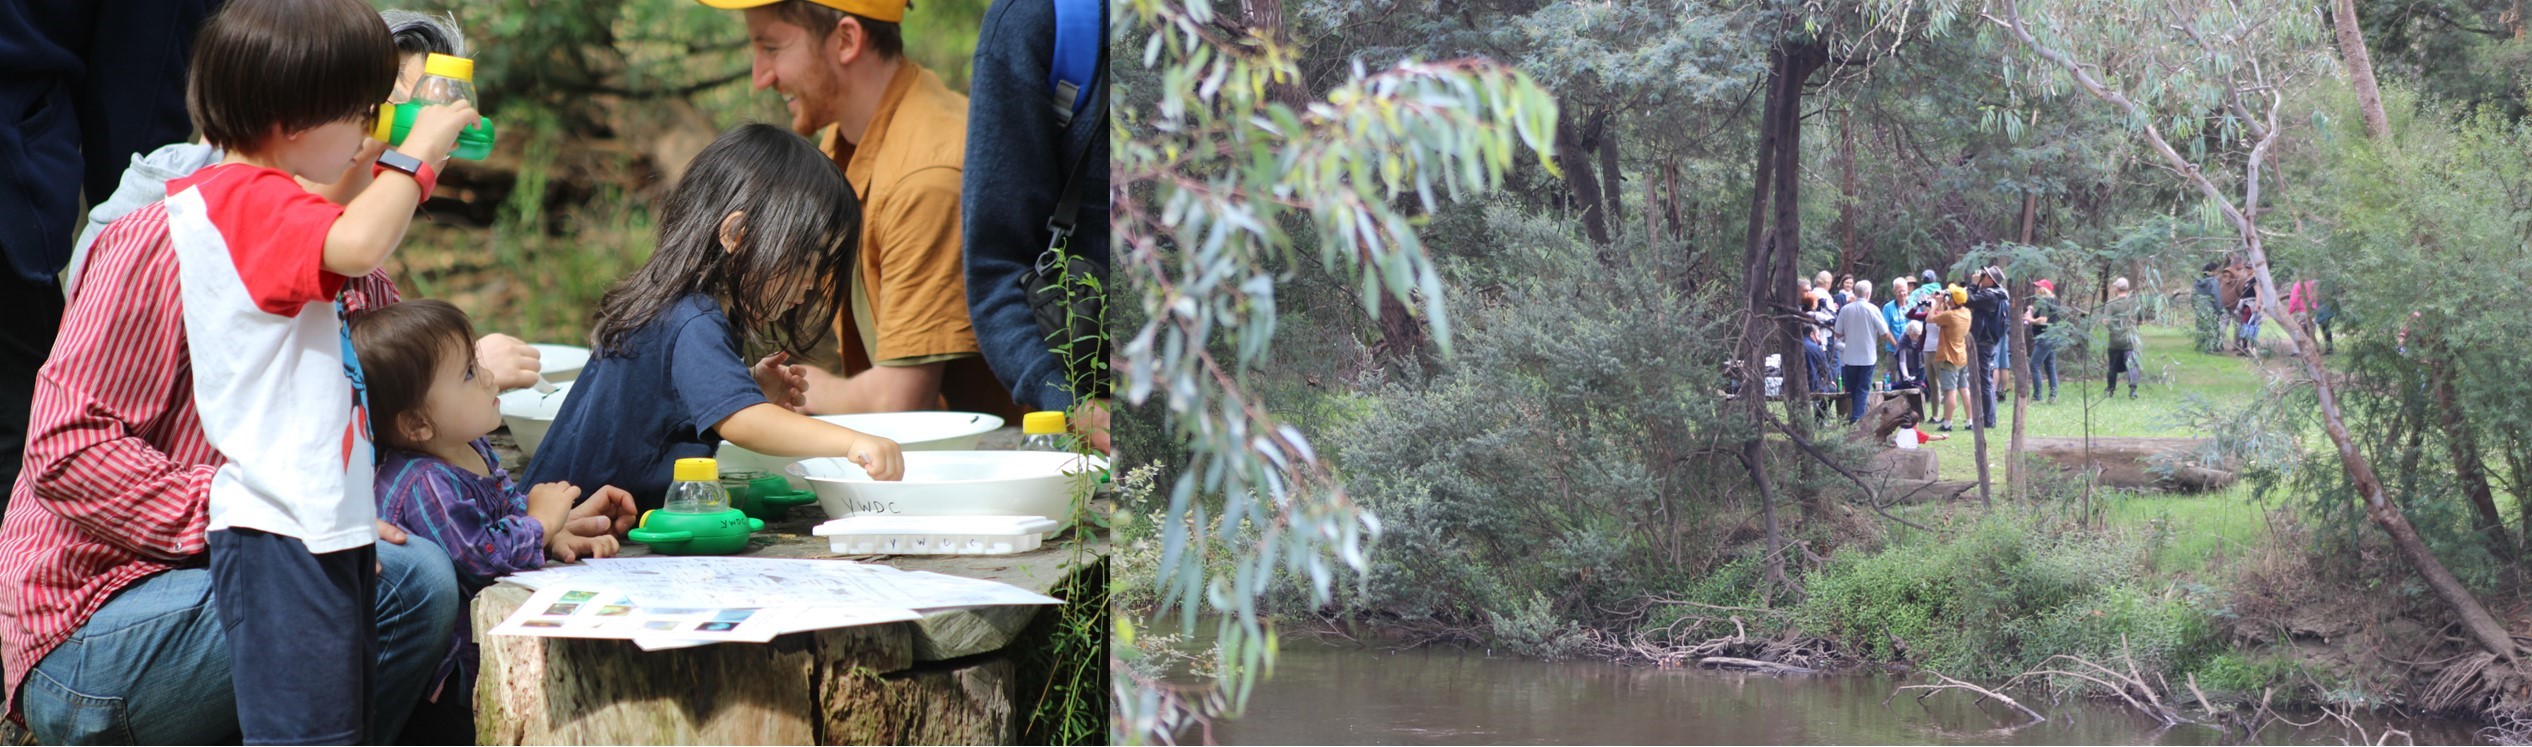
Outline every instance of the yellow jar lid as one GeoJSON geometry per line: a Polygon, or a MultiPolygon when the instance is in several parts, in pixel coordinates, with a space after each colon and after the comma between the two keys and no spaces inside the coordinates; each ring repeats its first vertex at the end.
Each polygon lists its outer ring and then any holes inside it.
{"type": "Polygon", "coordinates": [[[452,78],[473,83],[474,62],[470,59],[435,53],[427,54],[425,62],[425,74],[452,78]]]}
{"type": "Polygon", "coordinates": [[[372,120],[372,131],[369,136],[382,143],[392,142],[393,125],[397,115],[395,103],[382,103],[377,110],[372,120]]]}
{"type": "Polygon", "coordinates": [[[1024,417],[1023,424],[1024,435],[1062,434],[1066,428],[1066,417],[1062,411],[1040,411],[1027,413],[1024,417]]]}
{"type": "Polygon", "coordinates": [[[673,471],[673,480],[679,482],[718,482],[717,460],[710,458],[685,458],[676,460],[673,471]]]}

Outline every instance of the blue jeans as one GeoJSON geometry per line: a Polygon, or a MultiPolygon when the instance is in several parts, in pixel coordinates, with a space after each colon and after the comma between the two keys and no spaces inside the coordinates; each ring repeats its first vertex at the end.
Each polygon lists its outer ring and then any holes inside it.
{"type": "Polygon", "coordinates": [[[1876,369],[1875,365],[1843,365],[1841,371],[1841,380],[1850,403],[1850,423],[1858,421],[1863,413],[1867,396],[1871,388],[1871,378],[1876,369]]]}
{"type": "MultiPolygon", "coordinates": [[[[39,741],[48,744],[236,744],[240,738],[229,647],[212,595],[210,570],[194,567],[163,572],[133,584],[116,594],[28,675],[21,695],[26,723],[39,741]]],[[[382,744],[397,735],[448,651],[448,637],[463,606],[459,586],[446,554],[427,540],[414,536],[402,545],[379,542],[376,605],[379,654],[372,695],[372,723],[382,744]]]]}
{"type": "Polygon", "coordinates": [[[2060,379],[2056,359],[2056,345],[2046,338],[2034,339],[2032,355],[2029,364],[2031,374],[2028,389],[2035,397],[2039,395],[2039,387],[2044,381],[2047,385],[2049,398],[2055,398],[2060,379]]]}
{"type": "Polygon", "coordinates": [[[1972,395],[1972,413],[1979,421],[1982,428],[1991,429],[1995,427],[1995,412],[1997,401],[1992,363],[2002,346],[2000,340],[1978,340],[1973,338],[1973,363],[1968,373],[1972,395]],[[1984,366],[1975,364],[1982,362],[1990,362],[1984,366]]]}
{"type": "Polygon", "coordinates": [[[231,654],[232,683],[246,745],[329,745],[374,743],[371,708],[378,635],[375,624],[376,564],[374,544],[318,554],[297,537],[238,527],[207,532],[214,605],[224,625],[231,654]]]}

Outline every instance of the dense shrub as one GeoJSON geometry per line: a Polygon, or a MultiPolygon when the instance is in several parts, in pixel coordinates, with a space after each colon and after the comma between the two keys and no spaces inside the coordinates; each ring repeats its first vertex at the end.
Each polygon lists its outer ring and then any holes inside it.
{"type": "Polygon", "coordinates": [[[2050,656],[2065,654],[2114,665],[2125,651],[2146,672],[2184,672],[2206,658],[2218,641],[2198,598],[2177,588],[2141,588],[2130,579],[2145,570],[2141,544],[2127,537],[2062,533],[2023,513],[1998,513],[1947,539],[1888,548],[1876,553],[1846,553],[1806,579],[1808,594],[1795,619],[1807,633],[1826,636],[1867,659],[1907,661],[1957,677],[2010,677],[2038,666],[2050,656]]]}
{"type": "Polygon", "coordinates": [[[1683,576],[1695,576],[1721,561],[1730,533],[1754,517],[1737,492],[1747,481],[1736,460],[1706,450],[1741,437],[1724,413],[1718,362],[1728,358],[1733,321],[1719,279],[1681,277],[1675,248],[1626,241],[1602,251],[1582,245],[1557,221],[1497,207],[1485,214],[1486,235],[1455,238],[1496,247],[1489,256],[1447,262],[1458,354],[1425,371],[1411,367],[1330,413],[1324,446],[1348,478],[1350,492],[1380,517],[1385,529],[1362,595],[1339,599],[1341,607],[1407,621],[1431,621],[1489,629],[1515,650],[1554,649],[1557,631],[1683,576]]]}

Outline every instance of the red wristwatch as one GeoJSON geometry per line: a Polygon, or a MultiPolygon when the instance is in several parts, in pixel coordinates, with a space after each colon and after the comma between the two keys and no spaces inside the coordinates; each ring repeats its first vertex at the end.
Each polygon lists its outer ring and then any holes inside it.
{"type": "Polygon", "coordinates": [[[414,157],[392,150],[382,151],[377,160],[378,167],[392,169],[408,174],[415,179],[421,191],[419,202],[427,201],[435,187],[436,175],[434,171],[429,165],[414,157]]]}

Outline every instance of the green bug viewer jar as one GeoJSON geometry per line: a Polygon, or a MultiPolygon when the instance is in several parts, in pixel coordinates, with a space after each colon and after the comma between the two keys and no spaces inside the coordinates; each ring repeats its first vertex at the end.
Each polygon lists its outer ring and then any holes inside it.
{"type": "Polygon", "coordinates": [[[628,534],[630,540],[647,544],[654,552],[677,555],[711,555],[735,553],[745,549],[751,532],[764,528],[762,522],[733,507],[719,477],[717,462],[709,458],[678,459],[673,468],[673,481],[667,491],[664,508],[643,513],[639,527],[628,534]]]}

